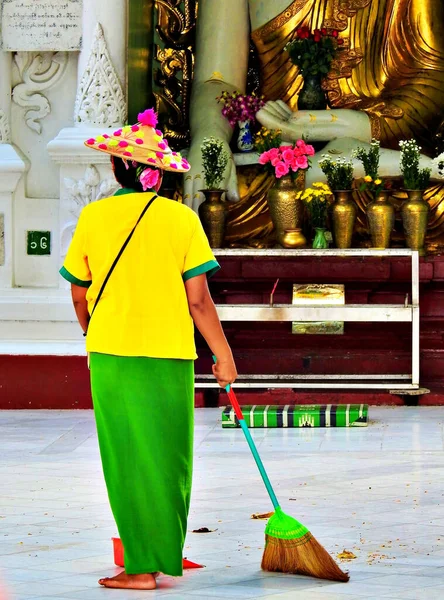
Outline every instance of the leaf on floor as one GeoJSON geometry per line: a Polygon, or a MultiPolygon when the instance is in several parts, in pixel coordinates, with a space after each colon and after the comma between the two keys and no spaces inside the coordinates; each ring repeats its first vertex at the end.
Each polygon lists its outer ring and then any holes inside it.
{"type": "Polygon", "coordinates": [[[266,520],[273,516],[274,512],[269,512],[267,513],[256,513],[252,514],[250,518],[252,519],[259,520],[266,520]]]}
{"type": "Polygon", "coordinates": [[[353,560],[357,558],[357,556],[352,552],[344,549],[342,553],[337,554],[337,558],[340,560],[348,561],[349,560],[353,560]]]}
{"type": "Polygon", "coordinates": [[[206,527],[203,527],[192,531],[192,533],[209,533],[217,531],[217,529],[213,530],[211,530],[206,527]]]}

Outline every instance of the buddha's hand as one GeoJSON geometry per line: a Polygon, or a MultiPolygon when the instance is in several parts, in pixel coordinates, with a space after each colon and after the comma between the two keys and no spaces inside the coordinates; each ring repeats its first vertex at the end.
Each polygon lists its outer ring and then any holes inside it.
{"type": "Polygon", "coordinates": [[[281,130],[282,134],[283,141],[295,141],[303,137],[304,133],[303,119],[300,117],[302,113],[293,112],[282,100],[276,101],[269,101],[260,109],[256,115],[257,120],[264,126],[271,130],[281,130]]]}
{"type": "MultiPolygon", "coordinates": [[[[194,138],[192,142],[188,156],[188,160],[191,166],[190,171],[184,175],[184,203],[197,211],[204,198],[201,190],[206,188],[202,161],[201,146],[203,139],[194,138]]],[[[224,150],[228,153],[229,158],[223,179],[218,187],[227,190],[227,199],[234,202],[239,200],[239,195],[236,171],[232,153],[228,143],[223,139],[224,150]]]]}

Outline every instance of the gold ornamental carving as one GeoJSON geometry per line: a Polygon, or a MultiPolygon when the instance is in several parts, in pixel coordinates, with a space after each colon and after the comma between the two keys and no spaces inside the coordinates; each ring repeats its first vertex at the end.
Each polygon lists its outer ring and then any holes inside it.
{"type": "Polygon", "coordinates": [[[332,7],[331,16],[328,16],[324,21],[324,26],[328,28],[336,29],[343,32],[348,26],[348,18],[355,16],[358,11],[368,6],[373,0],[333,0],[332,7]]]}
{"type": "Polygon", "coordinates": [[[194,55],[197,0],[156,0],[157,18],[156,30],[162,43],[155,46],[155,60],[161,65],[156,69],[154,78],[159,91],[154,92],[157,112],[165,134],[174,149],[178,149],[189,145],[190,141],[189,118],[189,107],[194,64],[194,55]]]}

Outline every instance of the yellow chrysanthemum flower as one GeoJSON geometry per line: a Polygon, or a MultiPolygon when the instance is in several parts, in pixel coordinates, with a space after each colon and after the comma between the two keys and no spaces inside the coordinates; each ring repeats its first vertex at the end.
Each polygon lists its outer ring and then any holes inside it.
{"type": "Polygon", "coordinates": [[[371,176],[370,175],[366,175],[364,178],[364,181],[368,183],[372,182],[373,180],[371,176]]]}
{"type": "Polygon", "coordinates": [[[379,185],[382,184],[382,180],[380,179],[378,179],[374,181],[375,185],[379,185]]]}

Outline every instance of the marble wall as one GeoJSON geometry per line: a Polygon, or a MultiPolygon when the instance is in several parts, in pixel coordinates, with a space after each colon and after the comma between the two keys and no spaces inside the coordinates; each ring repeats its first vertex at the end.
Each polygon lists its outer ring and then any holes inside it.
{"type": "Polygon", "coordinates": [[[67,286],[58,273],[83,205],[113,193],[115,187],[108,157],[84,147],[84,140],[124,124],[127,118],[127,0],[2,0],[0,9],[0,353],[83,353],[83,343],[78,345],[77,328],[67,286]],[[30,240],[43,240],[41,248],[30,240]]]}

